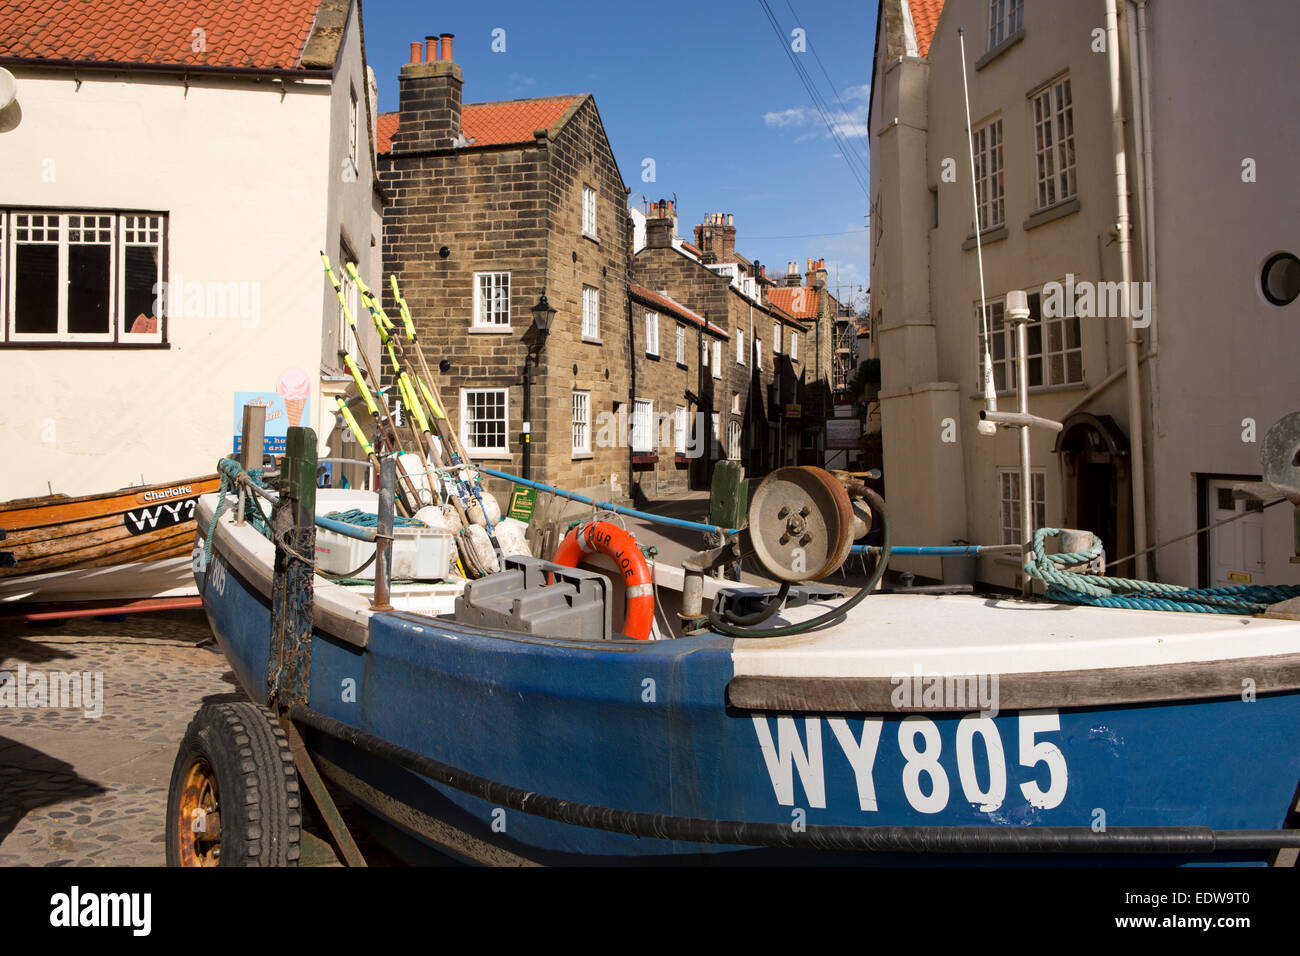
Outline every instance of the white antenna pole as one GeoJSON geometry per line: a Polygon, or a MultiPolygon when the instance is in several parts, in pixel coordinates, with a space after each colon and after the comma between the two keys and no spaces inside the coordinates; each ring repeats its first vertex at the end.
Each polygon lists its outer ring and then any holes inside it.
{"type": "MultiPolygon", "coordinates": [[[[968,152],[972,185],[972,198],[979,279],[981,321],[984,341],[983,370],[983,387],[986,411],[997,411],[996,390],[991,355],[991,339],[989,331],[982,257],[981,229],[979,217],[979,203],[973,151],[973,133],[971,122],[964,41],[964,29],[958,28],[961,55],[963,88],[967,129],[968,152]]],[[[993,422],[981,419],[977,427],[979,433],[988,436],[996,434],[996,426],[993,422]]]]}

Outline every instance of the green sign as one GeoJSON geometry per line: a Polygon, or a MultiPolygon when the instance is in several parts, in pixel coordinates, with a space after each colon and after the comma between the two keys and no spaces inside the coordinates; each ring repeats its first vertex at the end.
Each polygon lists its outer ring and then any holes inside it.
{"type": "Polygon", "coordinates": [[[517,487],[511,496],[507,513],[507,517],[529,523],[535,506],[537,492],[535,488],[517,487]]]}

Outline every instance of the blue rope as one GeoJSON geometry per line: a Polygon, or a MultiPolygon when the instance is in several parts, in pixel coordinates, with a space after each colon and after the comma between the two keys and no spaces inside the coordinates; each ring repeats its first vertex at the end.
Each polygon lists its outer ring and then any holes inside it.
{"type": "MultiPolygon", "coordinates": [[[[360,527],[378,527],[378,514],[364,512],[358,509],[351,509],[346,511],[331,512],[323,516],[339,522],[360,527]]],[[[394,514],[393,519],[394,527],[427,527],[424,521],[417,519],[394,514]]]]}
{"type": "Polygon", "coordinates": [[[1046,584],[1045,596],[1053,601],[1102,607],[1243,615],[1263,613],[1269,605],[1300,596],[1300,585],[1242,585],[1200,589],[1140,580],[1078,573],[1067,569],[1087,564],[1104,553],[1100,539],[1093,535],[1091,545],[1083,551],[1047,555],[1045,551],[1046,538],[1061,535],[1061,529],[1043,528],[1035,532],[1032,552],[1023,569],[1027,575],[1046,584]]]}

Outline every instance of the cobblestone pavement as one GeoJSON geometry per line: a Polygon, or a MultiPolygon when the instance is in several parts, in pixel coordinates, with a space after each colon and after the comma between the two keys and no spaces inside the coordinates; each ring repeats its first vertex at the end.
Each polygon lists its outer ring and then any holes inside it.
{"type": "Polygon", "coordinates": [[[55,866],[164,865],[163,825],[168,785],[176,749],[189,722],[205,697],[237,692],[224,657],[216,649],[201,611],[130,615],[118,620],[87,618],[33,625],[0,624],[0,670],[14,675],[59,672],[102,673],[102,716],[86,717],[83,709],[0,706],[0,866],[29,865],[55,866]]]}

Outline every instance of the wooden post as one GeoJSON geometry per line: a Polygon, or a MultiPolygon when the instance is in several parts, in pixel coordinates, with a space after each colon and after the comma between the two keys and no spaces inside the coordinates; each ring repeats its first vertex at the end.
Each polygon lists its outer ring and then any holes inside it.
{"type": "Polygon", "coordinates": [[[271,701],[284,706],[308,702],[312,637],[315,534],[314,520],[317,464],[317,438],[312,428],[292,427],[288,431],[287,447],[280,478],[279,499],[272,512],[272,534],[276,547],[273,582],[270,648],[267,678],[271,701]]]}
{"type": "MultiPolygon", "coordinates": [[[[246,472],[261,465],[263,457],[265,422],[266,410],[264,406],[254,405],[244,405],[241,434],[240,468],[246,472]]],[[[242,526],[245,520],[246,500],[247,492],[241,484],[238,494],[238,503],[236,515],[236,524],[242,526]]]]}

